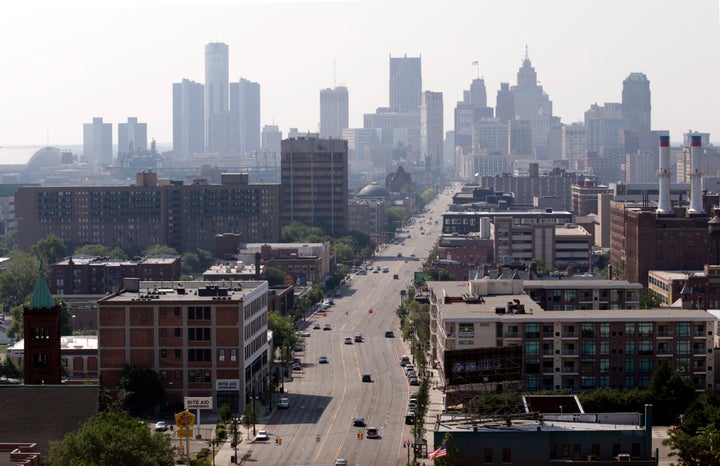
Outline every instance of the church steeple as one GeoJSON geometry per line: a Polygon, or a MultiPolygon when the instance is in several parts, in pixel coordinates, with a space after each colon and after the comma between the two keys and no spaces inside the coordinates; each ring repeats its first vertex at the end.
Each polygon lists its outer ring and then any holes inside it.
{"type": "Polygon", "coordinates": [[[24,384],[59,384],[61,380],[61,306],[55,303],[51,294],[43,273],[42,261],[40,261],[39,276],[29,305],[25,306],[23,314],[24,332],[24,384]]]}

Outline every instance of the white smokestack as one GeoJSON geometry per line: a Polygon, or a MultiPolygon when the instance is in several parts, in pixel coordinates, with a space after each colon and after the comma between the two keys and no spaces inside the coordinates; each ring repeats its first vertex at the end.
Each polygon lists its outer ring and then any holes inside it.
{"type": "Polygon", "coordinates": [[[660,136],[659,147],[659,169],[658,173],[659,183],[659,193],[657,213],[662,214],[671,213],[670,190],[670,181],[671,173],[669,169],[670,167],[670,153],[669,136],[660,136]]]}
{"type": "Polygon", "coordinates": [[[691,183],[690,206],[688,213],[693,214],[699,214],[704,213],[701,194],[701,183],[703,173],[701,169],[702,148],[701,145],[701,136],[693,136],[691,138],[691,183]]]}

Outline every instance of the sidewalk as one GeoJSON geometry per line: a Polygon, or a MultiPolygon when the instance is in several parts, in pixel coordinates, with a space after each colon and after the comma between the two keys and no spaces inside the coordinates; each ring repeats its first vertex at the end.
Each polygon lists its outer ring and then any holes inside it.
{"type": "MultiPolygon", "coordinates": [[[[232,443],[230,437],[221,445],[219,445],[220,450],[216,452],[214,465],[219,466],[227,466],[235,464],[247,464],[247,462],[252,456],[254,441],[251,427],[249,437],[247,428],[242,427],[241,430],[242,441],[237,444],[237,462],[233,464],[232,458],[235,454],[235,450],[231,445],[232,443]]],[[[269,414],[260,416],[259,422],[255,426],[255,431],[263,430],[274,412],[274,408],[269,414]]]]}

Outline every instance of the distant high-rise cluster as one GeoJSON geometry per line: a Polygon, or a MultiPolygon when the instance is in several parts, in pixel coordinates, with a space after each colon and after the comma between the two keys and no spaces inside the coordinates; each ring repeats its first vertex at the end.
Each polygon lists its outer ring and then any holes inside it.
{"type": "Polygon", "coordinates": [[[184,79],[179,83],[173,84],[173,154],[179,159],[206,152],[224,155],[241,155],[259,150],[261,146],[260,137],[260,84],[242,78],[235,82],[229,82],[229,47],[223,43],[210,43],[205,46],[205,84],[184,79]]]}

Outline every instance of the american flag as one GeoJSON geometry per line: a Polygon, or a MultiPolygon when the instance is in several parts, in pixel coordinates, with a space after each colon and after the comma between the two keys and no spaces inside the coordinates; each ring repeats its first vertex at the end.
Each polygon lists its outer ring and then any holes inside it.
{"type": "Polygon", "coordinates": [[[447,445],[443,444],[435,450],[431,452],[428,456],[429,459],[432,460],[442,457],[446,456],[447,454],[446,446],[447,445]]]}

